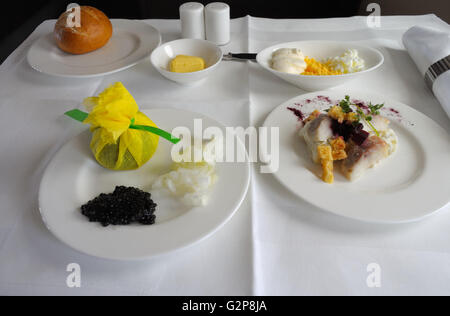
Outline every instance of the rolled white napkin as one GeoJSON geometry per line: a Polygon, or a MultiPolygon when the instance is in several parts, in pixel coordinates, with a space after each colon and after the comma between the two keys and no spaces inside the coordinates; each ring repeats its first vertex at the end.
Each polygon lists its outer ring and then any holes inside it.
{"type": "Polygon", "coordinates": [[[414,26],[405,33],[403,37],[403,42],[410,55],[416,64],[420,72],[424,77],[428,84],[450,118],[450,32],[443,32],[428,28],[418,26],[414,26]]]}

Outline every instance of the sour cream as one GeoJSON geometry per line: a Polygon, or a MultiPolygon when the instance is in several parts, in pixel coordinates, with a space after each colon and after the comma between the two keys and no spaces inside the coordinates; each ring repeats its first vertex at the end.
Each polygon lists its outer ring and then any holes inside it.
{"type": "Polygon", "coordinates": [[[305,57],[301,50],[293,48],[283,48],[274,52],[272,56],[271,65],[272,69],[285,73],[296,74],[298,75],[303,73],[307,69],[307,64],[305,61],[305,57]]]}
{"type": "Polygon", "coordinates": [[[398,138],[395,132],[391,129],[386,129],[388,130],[382,131],[380,133],[380,137],[387,143],[389,155],[391,155],[396,152],[398,145],[398,138]]]}

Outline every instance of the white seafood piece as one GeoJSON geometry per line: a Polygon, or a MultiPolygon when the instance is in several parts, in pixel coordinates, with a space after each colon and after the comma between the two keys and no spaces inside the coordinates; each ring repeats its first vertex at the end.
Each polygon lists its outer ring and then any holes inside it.
{"type": "Polygon", "coordinates": [[[351,142],[348,148],[348,158],[342,161],[341,168],[343,174],[351,181],[353,181],[359,178],[368,170],[376,166],[381,161],[389,156],[389,146],[382,138],[375,136],[370,136],[360,147],[352,142],[351,142]]]}
{"type": "Polygon", "coordinates": [[[325,143],[329,140],[333,138],[332,120],[327,114],[322,114],[315,119],[307,123],[300,131],[300,136],[304,138],[308,148],[310,150],[312,158],[315,163],[319,163],[318,150],[318,146],[325,143]]]}

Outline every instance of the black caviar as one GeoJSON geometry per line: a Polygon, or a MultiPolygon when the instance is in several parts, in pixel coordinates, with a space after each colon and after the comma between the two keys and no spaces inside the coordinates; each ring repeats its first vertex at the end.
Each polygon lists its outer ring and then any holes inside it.
{"type": "Polygon", "coordinates": [[[81,207],[82,214],[88,218],[90,222],[99,222],[105,227],[112,225],[128,225],[133,223],[137,223],[145,225],[151,225],[155,223],[156,216],[154,214],[157,206],[151,198],[151,194],[143,191],[139,189],[130,187],[118,186],[112,194],[102,194],[96,198],[81,207]]]}

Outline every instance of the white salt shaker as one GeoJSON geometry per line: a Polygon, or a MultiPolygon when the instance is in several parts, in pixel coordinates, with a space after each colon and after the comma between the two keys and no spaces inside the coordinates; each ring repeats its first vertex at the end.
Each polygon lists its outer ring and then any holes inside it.
{"type": "Polygon", "coordinates": [[[203,4],[195,2],[188,2],[180,6],[180,15],[182,34],[181,33],[182,38],[205,39],[205,27],[204,8],[203,4]]]}
{"type": "Polygon", "coordinates": [[[206,39],[218,45],[224,45],[230,43],[230,7],[225,3],[215,2],[207,5],[205,9],[206,39]]]}

